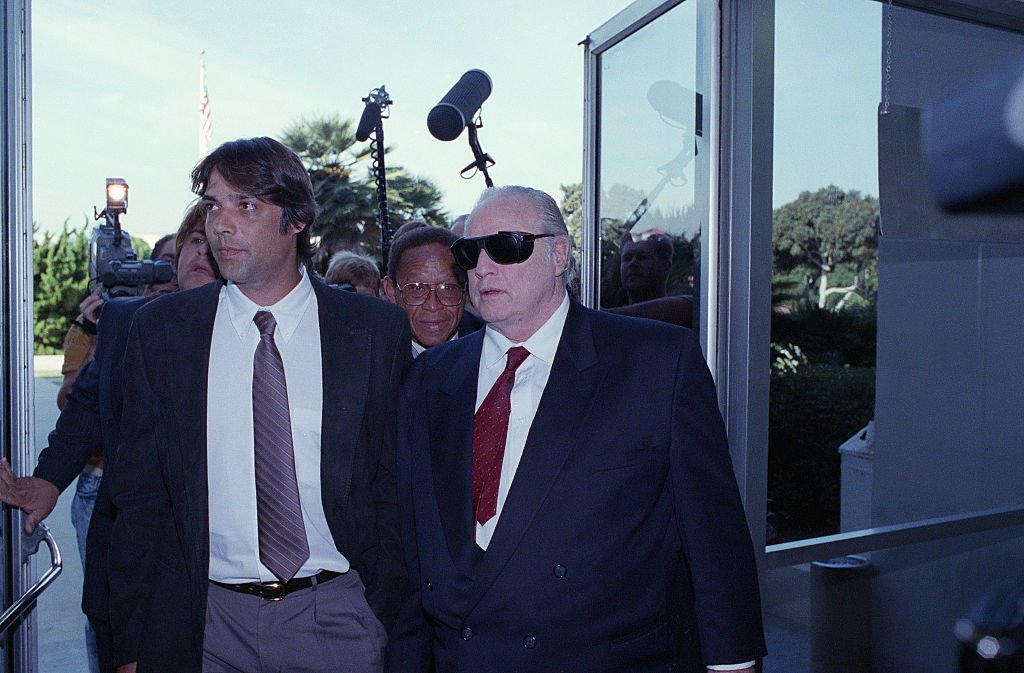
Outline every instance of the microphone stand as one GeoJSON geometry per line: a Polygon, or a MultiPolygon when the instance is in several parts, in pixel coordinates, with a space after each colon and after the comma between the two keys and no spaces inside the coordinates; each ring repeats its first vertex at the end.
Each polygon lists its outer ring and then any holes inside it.
{"type": "Polygon", "coordinates": [[[642,199],[636,208],[623,224],[625,231],[630,231],[637,222],[645,215],[649,208],[667,185],[678,179],[683,178],[685,169],[697,153],[696,143],[692,154],[685,145],[675,158],[657,169],[662,178],[646,197],[642,199]]]}
{"type": "Polygon", "coordinates": [[[494,186],[487,169],[495,164],[494,160],[482,150],[478,140],[477,127],[476,121],[472,121],[467,124],[468,134],[468,141],[474,156],[474,161],[466,166],[460,173],[465,179],[467,173],[474,168],[483,174],[486,186],[489,188],[494,186]]]}
{"type": "Polygon", "coordinates": [[[387,275],[387,263],[392,240],[395,230],[390,220],[387,195],[383,120],[386,116],[385,111],[392,102],[383,85],[378,89],[374,90],[365,98],[361,100],[365,103],[369,102],[380,105],[382,112],[372,132],[370,148],[373,157],[372,164],[378,202],[377,222],[381,236],[382,276],[387,275]]]}

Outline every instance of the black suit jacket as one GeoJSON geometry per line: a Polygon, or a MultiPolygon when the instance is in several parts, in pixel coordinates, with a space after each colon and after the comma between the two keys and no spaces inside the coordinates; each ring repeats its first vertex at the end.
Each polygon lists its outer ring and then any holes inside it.
{"type": "Polygon", "coordinates": [[[557,353],[516,474],[488,550],[483,554],[475,544],[470,500],[473,418],[483,331],[431,349],[416,360],[403,391],[399,432],[399,484],[411,588],[388,646],[387,670],[400,671],[552,673],[558,671],[596,673],[701,670],[701,663],[741,663],[764,654],[758,585],[752,548],[731,465],[714,386],[694,334],[683,328],[595,312],[574,303],[570,308],[557,353]]]}
{"type": "MultiPolygon", "coordinates": [[[[115,469],[122,404],[124,354],[132,319],[136,311],[148,302],[148,298],[112,299],[103,305],[93,360],[83,366],[73,384],[66,403],[49,438],[48,446],[40,454],[34,476],[45,479],[62,491],[78,476],[92,454],[102,448],[104,455],[104,476],[108,475],[115,469]]],[[[108,480],[104,479],[101,484],[89,529],[83,592],[83,609],[91,619],[105,621],[107,617],[106,553],[113,514],[109,495],[108,480]]]]}
{"type": "Polygon", "coordinates": [[[463,337],[469,335],[485,326],[485,322],[479,317],[467,310],[464,310],[457,329],[457,333],[458,337],[463,337]]]}
{"type": "MultiPolygon", "coordinates": [[[[209,530],[206,429],[208,370],[211,339],[221,283],[172,295],[136,316],[126,355],[126,387],[121,456],[111,491],[118,511],[111,548],[111,619],[118,662],[139,661],[139,671],[199,671],[201,663],[209,564],[209,530]]],[[[319,308],[323,378],[321,469],[323,507],[335,543],[364,581],[368,602],[385,626],[392,625],[406,578],[399,541],[394,469],[395,414],[399,381],[410,359],[409,324],[403,311],[381,301],[330,287],[311,277],[319,308]]]]}

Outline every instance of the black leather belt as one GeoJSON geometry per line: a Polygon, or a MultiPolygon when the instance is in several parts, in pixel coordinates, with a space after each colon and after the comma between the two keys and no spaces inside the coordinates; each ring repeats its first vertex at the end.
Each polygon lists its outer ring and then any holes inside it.
{"type": "Polygon", "coordinates": [[[257,596],[265,600],[282,600],[287,594],[312,587],[315,578],[316,584],[322,584],[342,574],[334,571],[323,570],[313,576],[301,578],[295,578],[286,582],[246,583],[242,584],[230,583],[224,583],[210,580],[211,583],[223,588],[238,592],[257,596]]]}

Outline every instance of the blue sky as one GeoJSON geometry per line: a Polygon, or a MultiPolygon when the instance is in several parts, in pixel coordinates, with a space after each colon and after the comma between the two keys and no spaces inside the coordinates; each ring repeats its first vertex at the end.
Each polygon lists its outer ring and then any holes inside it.
{"type": "Polygon", "coordinates": [[[831,184],[877,196],[877,109],[881,96],[882,40],[882,3],[868,0],[778,0],[776,4],[774,179],[774,203],[776,207],[792,200],[803,190],[813,191],[831,184]]]}
{"type": "MultiPolygon", "coordinates": [[[[206,49],[208,87],[213,113],[213,144],[245,136],[278,134],[300,118],[336,112],[357,120],[367,91],[384,83],[395,102],[385,128],[390,161],[433,180],[444,190],[446,208],[452,216],[470,208],[483,186],[483,179],[462,180],[457,172],[472,159],[465,136],[445,144],[427,133],[426,114],[467,68],[482,68],[492,76],[495,91],[484,105],[480,144],[497,162],[491,172],[495,182],[534,185],[559,196],[558,184],[579,181],[582,173],[583,51],[578,42],[628,4],[622,0],[533,0],[427,3],[391,0],[372,2],[249,2],[112,0],[104,3],[82,3],[75,0],[41,0],[33,3],[33,29],[34,219],[47,229],[58,228],[66,218],[76,227],[102,202],[104,177],[124,177],[132,187],[124,227],[136,235],[172,232],[191,197],[187,177],[197,158],[198,54],[206,49]]],[[[880,4],[866,0],[834,0],[828,3],[780,0],[776,11],[779,34],[778,63],[776,141],[776,201],[832,182],[875,194],[874,111],[878,98],[880,4]]]]}
{"type": "Polygon", "coordinates": [[[583,51],[578,42],[627,4],[621,0],[463,2],[426,3],[406,1],[350,2],[254,1],[243,3],[185,0],[172,3],[136,0],[83,3],[73,0],[46,0],[33,3],[34,219],[45,228],[59,228],[66,217],[77,227],[102,199],[105,176],[125,177],[131,187],[128,212],[121,224],[134,234],[173,231],[190,197],[187,175],[197,160],[198,54],[205,48],[213,122],[213,145],[242,136],[275,135],[302,117],[336,112],[357,120],[367,91],[384,83],[395,103],[385,129],[390,161],[436,181],[445,193],[445,205],[452,215],[468,209],[484,186],[481,176],[466,182],[457,174],[472,158],[465,136],[446,144],[428,134],[425,115],[468,68],[481,68],[491,75],[495,90],[484,105],[480,144],[497,162],[490,174],[497,184],[530,184],[558,194],[558,184],[579,181],[582,171],[583,51]]]}

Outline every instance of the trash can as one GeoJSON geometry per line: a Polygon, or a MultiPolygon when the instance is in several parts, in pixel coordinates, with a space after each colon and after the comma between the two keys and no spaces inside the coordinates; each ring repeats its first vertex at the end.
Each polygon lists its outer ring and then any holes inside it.
{"type": "Polygon", "coordinates": [[[870,673],[872,664],[871,647],[871,562],[866,556],[846,556],[813,563],[811,567],[811,591],[810,596],[811,618],[811,673],[870,673]]]}

